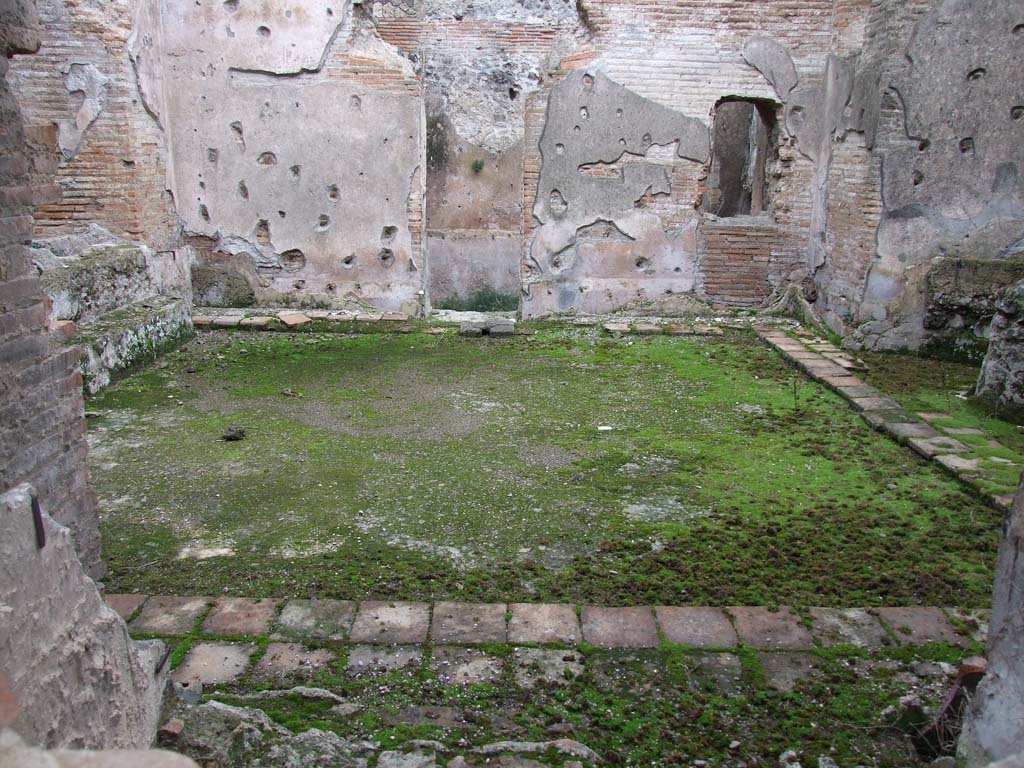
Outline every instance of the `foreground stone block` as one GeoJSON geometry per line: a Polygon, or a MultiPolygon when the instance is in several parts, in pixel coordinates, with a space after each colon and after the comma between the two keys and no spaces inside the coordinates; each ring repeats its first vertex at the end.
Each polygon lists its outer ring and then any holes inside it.
{"type": "Polygon", "coordinates": [[[958,634],[941,609],[934,607],[885,607],[876,609],[879,616],[892,630],[900,645],[920,645],[930,642],[943,642],[962,646],[965,639],[958,634]]]}
{"type": "Polygon", "coordinates": [[[513,671],[517,684],[521,687],[530,689],[540,685],[567,685],[584,673],[584,657],[576,651],[541,648],[515,648],[512,655],[513,671]]]}
{"type": "Polygon", "coordinates": [[[889,636],[876,618],[865,610],[858,608],[840,609],[815,607],[808,610],[812,620],[812,635],[825,647],[832,647],[838,645],[850,645],[866,648],[876,648],[891,644],[889,636]]]}
{"type": "Polygon", "coordinates": [[[154,596],[149,598],[138,616],[130,623],[131,632],[141,633],[175,635],[182,635],[191,633],[197,621],[207,609],[210,600],[204,597],[154,596]]]}
{"type": "Polygon", "coordinates": [[[886,423],[885,430],[899,441],[904,442],[912,438],[923,439],[930,439],[939,436],[939,433],[929,425],[924,423],[886,423]]]}
{"type": "Polygon", "coordinates": [[[374,676],[409,668],[418,668],[423,659],[423,647],[418,645],[406,646],[385,646],[357,645],[351,647],[347,662],[347,674],[354,677],[369,676],[374,676]]]}
{"type": "Polygon", "coordinates": [[[737,635],[729,619],[720,609],[709,607],[672,607],[660,606],[655,609],[658,623],[665,639],[671,642],[698,647],[733,647],[737,645],[737,635]]]}
{"type": "Polygon", "coordinates": [[[264,635],[268,633],[274,618],[279,601],[272,599],[218,598],[213,608],[202,625],[202,631],[211,634],[234,635],[264,635]]]}
{"type": "Polygon", "coordinates": [[[346,639],[355,615],[356,605],[353,601],[346,601],[311,599],[294,599],[288,601],[278,618],[276,632],[285,635],[342,642],[346,639]]]}
{"type": "Polygon", "coordinates": [[[768,687],[783,693],[792,693],[799,682],[820,674],[817,668],[816,658],[811,654],[799,652],[780,651],[768,653],[762,652],[758,653],[758,658],[768,687]]]}
{"type": "MultiPolygon", "coordinates": [[[[22,484],[0,496],[0,742],[9,725],[30,742],[58,746],[147,748],[156,730],[167,674],[154,671],[166,647],[160,641],[131,641],[120,617],[104,603],[94,581],[86,574],[75,550],[70,530],[56,523],[43,508],[39,515],[46,541],[42,548],[38,547],[33,508],[34,487],[22,484]]],[[[0,764],[18,766],[35,765],[19,760],[7,763],[0,743],[0,764]]]]}
{"type": "Polygon", "coordinates": [[[265,653],[257,664],[254,671],[257,676],[266,679],[275,679],[297,677],[308,678],[331,663],[335,655],[326,649],[309,649],[298,643],[276,643],[269,644],[265,653]]]}
{"type": "Polygon", "coordinates": [[[701,687],[720,694],[729,695],[734,693],[742,687],[742,663],[738,655],[731,653],[698,653],[691,656],[695,664],[693,687],[701,687]]]}
{"type": "Polygon", "coordinates": [[[436,646],[433,651],[430,668],[442,683],[453,685],[465,685],[496,681],[502,676],[503,664],[500,658],[475,649],[452,646],[436,646]]]}
{"type": "Polygon", "coordinates": [[[615,322],[604,323],[603,328],[607,333],[614,334],[624,334],[630,332],[630,327],[629,323],[615,322]]]}
{"type": "Polygon", "coordinates": [[[451,602],[440,602],[435,604],[431,629],[431,636],[434,641],[440,643],[481,643],[496,642],[503,643],[507,641],[506,624],[506,604],[482,604],[451,602]]]}
{"type": "Polygon", "coordinates": [[[265,329],[273,320],[273,318],[268,316],[255,316],[242,318],[239,323],[240,327],[254,329],[265,329]]]}
{"type": "Polygon", "coordinates": [[[428,604],[416,602],[390,602],[367,601],[360,604],[350,635],[350,640],[355,643],[398,644],[413,644],[426,642],[430,623],[430,609],[428,604]]]}
{"type": "Polygon", "coordinates": [[[800,617],[788,607],[784,606],[778,611],[772,611],[764,607],[731,607],[727,610],[733,617],[738,636],[744,645],[764,650],[803,650],[813,648],[813,640],[809,631],[802,625],[800,617]]]}
{"type": "Polygon", "coordinates": [[[146,595],[132,594],[105,594],[103,597],[105,603],[121,616],[126,622],[146,600],[146,595]]]}
{"type": "Polygon", "coordinates": [[[930,438],[914,438],[907,441],[911,448],[925,458],[930,459],[940,454],[967,452],[968,450],[967,446],[951,437],[941,436],[930,438]]]}
{"type": "Polygon", "coordinates": [[[312,322],[311,318],[301,312],[280,312],[277,316],[280,321],[289,329],[302,327],[312,322]]]}
{"type": "Polygon", "coordinates": [[[246,643],[204,642],[193,646],[187,653],[183,662],[173,671],[172,678],[175,682],[189,683],[196,678],[206,685],[214,685],[230,682],[239,678],[247,668],[251,657],[257,649],[256,644],[246,643]]]}
{"type": "Polygon", "coordinates": [[[654,617],[649,607],[632,607],[610,608],[584,606],[582,610],[582,629],[584,639],[590,644],[604,648],[648,648],[655,647],[660,643],[654,617]]]}
{"type": "Polygon", "coordinates": [[[566,604],[536,604],[514,603],[509,606],[511,616],[508,626],[508,641],[512,643],[554,643],[558,642],[570,644],[578,643],[581,637],[581,632],[575,606],[566,604]]]}

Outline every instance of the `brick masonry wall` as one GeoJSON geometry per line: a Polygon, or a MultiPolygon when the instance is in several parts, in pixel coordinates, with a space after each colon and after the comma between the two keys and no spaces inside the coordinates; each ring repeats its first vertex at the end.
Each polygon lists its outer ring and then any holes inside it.
{"type": "Polygon", "coordinates": [[[58,199],[45,202],[36,210],[36,238],[77,231],[92,223],[101,224],[117,235],[143,241],[159,250],[174,247],[178,240],[178,224],[170,195],[165,188],[165,153],[161,130],[143,107],[127,52],[134,4],[129,0],[44,0],[40,3],[41,47],[39,55],[16,60],[12,66],[12,86],[24,111],[26,123],[32,131],[51,129],[57,122],[74,121],[82,96],[69,94],[62,75],[71,64],[91,64],[107,78],[106,104],[86,133],[78,154],[71,160],[62,160],[55,178],[64,194],[58,199]]]}
{"type": "MultiPolygon", "coordinates": [[[[47,330],[48,309],[37,274],[28,258],[27,246],[33,234],[32,207],[40,188],[33,186],[33,172],[37,179],[56,170],[56,157],[51,147],[41,152],[30,147],[18,105],[5,77],[0,82],[0,157],[0,295],[0,492],[26,482],[34,485],[44,511],[71,529],[79,555],[89,575],[102,576],[97,506],[85,461],[87,450],[81,375],[78,369],[80,350],[62,344],[63,338],[51,338],[47,330]]],[[[0,56],[0,75],[7,76],[8,58],[0,56]]],[[[13,50],[35,47],[30,39],[13,50]]]]}

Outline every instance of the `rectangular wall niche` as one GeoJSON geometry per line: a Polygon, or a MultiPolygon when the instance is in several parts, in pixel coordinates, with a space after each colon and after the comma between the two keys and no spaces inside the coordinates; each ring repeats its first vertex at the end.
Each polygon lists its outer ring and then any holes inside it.
{"type": "Polygon", "coordinates": [[[773,135],[774,112],[769,105],[759,101],[742,99],[723,99],[715,106],[713,130],[713,154],[705,210],[721,217],[730,217],[760,214],[767,206],[765,165],[773,135]]]}

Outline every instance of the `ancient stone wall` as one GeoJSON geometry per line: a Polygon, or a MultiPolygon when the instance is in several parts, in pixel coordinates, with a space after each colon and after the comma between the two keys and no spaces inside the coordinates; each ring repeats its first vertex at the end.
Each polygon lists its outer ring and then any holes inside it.
{"type": "Polygon", "coordinates": [[[30,148],[18,106],[6,80],[10,55],[36,49],[39,43],[33,7],[26,3],[6,4],[0,40],[6,47],[0,59],[0,123],[5,127],[0,137],[4,161],[0,166],[0,491],[31,481],[44,511],[71,530],[81,561],[90,576],[102,576],[96,497],[90,485],[85,459],[87,450],[78,349],[64,346],[61,338],[51,338],[47,328],[48,307],[27,246],[33,233],[32,205],[38,194],[53,196],[53,191],[36,184],[58,168],[55,147],[30,148]]]}
{"type": "Polygon", "coordinates": [[[976,768],[1020,753],[1024,742],[1024,655],[1024,488],[1018,491],[1012,507],[1004,520],[996,568],[996,577],[992,615],[989,625],[988,669],[965,716],[964,726],[958,745],[958,765],[976,768]]]}
{"type": "MultiPolygon", "coordinates": [[[[932,302],[927,287],[932,272],[946,259],[980,260],[1002,274],[1007,267],[996,263],[1020,252],[1024,229],[1024,139],[1024,74],[1017,61],[1023,29],[1020,4],[1000,0],[919,2],[880,2],[872,8],[857,76],[867,86],[875,79],[878,93],[864,107],[878,106],[877,128],[864,134],[878,169],[854,179],[860,191],[850,203],[878,217],[874,255],[864,260],[865,250],[844,245],[831,254],[846,267],[824,276],[819,285],[830,298],[830,324],[855,344],[873,348],[917,348],[956,329],[955,310],[943,321],[943,305],[932,302]],[[852,278],[863,275],[862,286],[852,278]]],[[[970,338],[984,333],[986,322],[971,322],[979,330],[956,342],[969,347],[970,338]]],[[[945,305],[962,302],[945,291],[945,305]]],[[[975,272],[981,274],[987,265],[981,262],[975,272]]],[[[868,230],[855,236],[863,243],[868,230]]],[[[970,294],[963,295],[962,304],[971,302],[970,294]]]]}
{"type": "Polygon", "coordinates": [[[0,157],[0,365],[0,671],[0,728],[11,727],[29,743],[49,747],[145,747],[153,740],[164,684],[156,668],[164,650],[161,642],[131,642],[124,621],[103,603],[93,578],[101,575],[96,505],[85,463],[84,419],[78,350],[55,343],[46,330],[47,304],[28,249],[32,228],[32,205],[38,189],[34,184],[57,169],[56,157],[30,146],[20,112],[6,80],[9,56],[33,52],[40,44],[34,3],[22,1],[0,5],[0,157]]]}

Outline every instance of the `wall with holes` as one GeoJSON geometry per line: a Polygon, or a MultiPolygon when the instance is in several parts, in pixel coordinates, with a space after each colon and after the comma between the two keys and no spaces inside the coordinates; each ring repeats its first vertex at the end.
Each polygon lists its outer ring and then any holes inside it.
{"type": "MultiPolygon", "coordinates": [[[[331,303],[351,300],[390,310],[419,311],[424,286],[418,215],[410,215],[410,207],[421,207],[424,146],[422,103],[416,94],[378,87],[331,69],[339,54],[412,75],[408,63],[354,22],[349,2],[263,2],[205,0],[193,3],[152,2],[136,52],[144,98],[163,124],[170,155],[169,183],[186,236],[195,239],[206,260],[229,266],[250,282],[259,303],[331,303]]],[[[218,292],[215,287],[196,297],[198,303],[218,292]]]]}
{"type": "MultiPolygon", "coordinates": [[[[872,257],[859,265],[861,293],[854,291],[853,310],[835,299],[828,318],[852,343],[871,348],[918,347],[964,334],[976,338],[987,333],[991,310],[974,329],[969,305],[978,301],[972,290],[978,280],[964,280],[961,294],[938,276],[949,271],[951,261],[978,277],[988,272],[1006,286],[1006,266],[1024,257],[1024,72],[1018,56],[1024,41],[1024,6],[1000,0],[946,0],[936,3],[885,3],[873,14],[860,69],[874,72],[884,86],[878,97],[879,123],[872,140],[875,166],[869,178],[860,173],[852,179],[878,213],[872,257]],[[946,286],[940,293],[933,290],[936,281],[946,286]]],[[[843,298],[850,293],[848,276],[834,270],[824,274],[827,295],[843,298]]],[[[839,267],[851,250],[834,252],[831,263],[839,267]]],[[[842,232],[838,217],[831,217],[833,232],[842,232]]],[[[1015,280],[1024,276],[1019,266],[1015,280]]]]}

